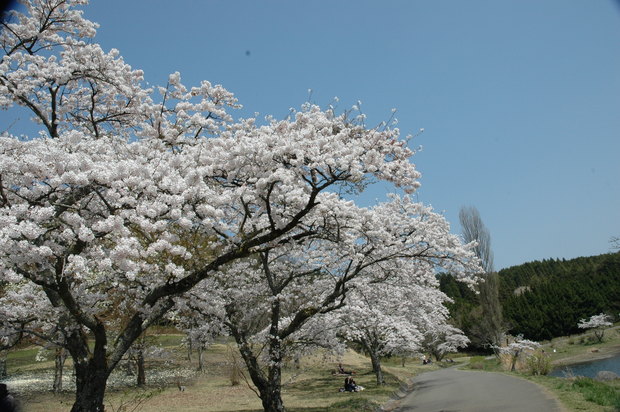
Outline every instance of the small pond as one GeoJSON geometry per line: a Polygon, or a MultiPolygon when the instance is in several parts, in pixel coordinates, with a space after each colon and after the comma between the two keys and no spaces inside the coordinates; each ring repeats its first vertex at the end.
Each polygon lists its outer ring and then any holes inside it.
{"type": "Polygon", "coordinates": [[[599,371],[610,371],[620,375],[620,355],[618,355],[610,358],[575,364],[561,367],[553,370],[549,375],[559,377],[566,377],[566,370],[568,368],[573,376],[582,376],[594,378],[599,371]]]}

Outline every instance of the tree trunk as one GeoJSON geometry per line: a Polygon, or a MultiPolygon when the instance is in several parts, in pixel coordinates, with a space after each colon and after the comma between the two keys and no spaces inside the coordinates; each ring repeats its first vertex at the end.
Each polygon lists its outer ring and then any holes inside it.
{"type": "MultiPolygon", "coordinates": [[[[272,364],[269,368],[268,377],[260,368],[256,358],[251,352],[247,343],[242,343],[239,348],[242,356],[245,362],[251,379],[258,390],[261,401],[265,412],[286,412],[281,396],[281,367],[280,365],[281,359],[278,360],[270,359],[272,364]]],[[[273,347],[270,347],[270,354],[273,353],[273,347]]],[[[279,351],[279,340],[277,345],[279,351]]],[[[273,344],[274,340],[270,342],[273,344]]]]}
{"type": "Polygon", "coordinates": [[[203,347],[204,346],[200,345],[197,350],[198,352],[198,364],[197,371],[203,373],[205,372],[204,361],[204,352],[203,347]]]}
{"type": "Polygon", "coordinates": [[[252,351],[252,347],[248,342],[245,333],[238,329],[234,321],[236,314],[232,305],[226,307],[228,317],[232,320],[228,325],[235,340],[237,342],[240,353],[245,363],[251,379],[257,389],[265,412],[286,412],[281,395],[281,376],[282,354],[281,342],[278,333],[278,326],[280,314],[280,304],[278,300],[273,300],[271,308],[271,318],[270,337],[268,345],[269,363],[267,376],[261,367],[256,356],[252,351]]]}
{"type": "MultiPolygon", "coordinates": [[[[269,348],[269,359],[270,363],[268,377],[268,383],[265,389],[261,390],[261,399],[265,412],[281,412],[285,411],[281,395],[281,369],[282,361],[281,342],[277,336],[274,338],[270,339],[269,348]]],[[[274,332],[274,336],[278,329],[272,327],[272,332],[274,332]]]]}
{"type": "Polygon", "coordinates": [[[103,324],[99,323],[91,330],[94,338],[94,346],[90,346],[88,336],[82,328],[75,329],[65,336],[66,342],[66,348],[69,352],[73,360],[76,386],[75,401],[70,412],[104,412],[103,402],[108,378],[113,368],[109,368],[106,350],[107,346],[107,337],[103,324]]]}
{"type": "Polygon", "coordinates": [[[145,386],[146,382],[145,366],[144,351],[142,346],[138,349],[136,358],[137,372],[137,386],[141,387],[145,386]]]}
{"type": "Polygon", "coordinates": [[[604,334],[604,329],[602,328],[599,330],[595,330],[594,333],[598,341],[598,343],[602,343],[603,342],[604,334]]]}
{"type": "Polygon", "coordinates": [[[369,356],[370,354],[373,370],[376,376],[376,380],[378,385],[381,385],[385,383],[383,373],[381,367],[381,363],[379,354],[374,350],[372,348],[368,348],[369,356]]]}
{"type": "Polygon", "coordinates": [[[263,385],[258,387],[263,407],[265,412],[285,412],[285,410],[281,395],[281,370],[280,341],[277,339],[271,339],[269,348],[271,365],[270,365],[267,379],[262,381],[263,385]]]}
{"type": "Polygon", "coordinates": [[[64,367],[67,355],[67,351],[62,347],[57,347],[55,353],[55,366],[53,386],[53,391],[55,394],[60,392],[62,389],[63,381],[62,383],[64,367]]]}
{"type": "Polygon", "coordinates": [[[285,410],[281,396],[281,388],[279,384],[277,385],[269,385],[265,391],[261,391],[261,398],[263,407],[265,412],[285,412],[285,410]]]}
{"type": "Polygon", "coordinates": [[[271,320],[269,346],[269,364],[267,385],[261,392],[261,399],[265,412],[284,412],[285,410],[281,396],[281,369],[283,361],[281,342],[279,335],[280,308],[280,301],[276,298],[271,305],[271,320]]]}
{"type": "Polygon", "coordinates": [[[104,412],[104,406],[103,402],[108,376],[109,376],[105,362],[97,362],[94,358],[85,363],[78,363],[75,365],[76,379],[76,399],[70,412],[104,412]]]}
{"type": "Polygon", "coordinates": [[[519,357],[520,353],[520,351],[516,351],[513,355],[511,361],[511,371],[515,371],[517,361],[519,357]]]}
{"type": "Polygon", "coordinates": [[[4,351],[0,354],[0,379],[4,379],[8,376],[7,369],[7,356],[8,352],[4,351]]]}
{"type": "Polygon", "coordinates": [[[192,363],[192,353],[193,349],[192,340],[191,338],[188,339],[187,350],[188,348],[187,354],[187,358],[188,362],[192,363]]]}
{"type": "Polygon", "coordinates": [[[504,324],[502,312],[502,306],[499,299],[499,275],[494,272],[485,274],[485,281],[479,285],[480,297],[480,302],[482,313],[481,326],[484,337],[490,347],[500,346],[504,333],[504,324]]]}

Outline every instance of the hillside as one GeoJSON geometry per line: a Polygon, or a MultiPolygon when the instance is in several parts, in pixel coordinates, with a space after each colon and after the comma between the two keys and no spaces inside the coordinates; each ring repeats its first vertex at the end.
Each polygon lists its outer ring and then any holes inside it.
{"type": "MultiPolygon", "coordinates": [[[[535,340],[546,340],[554,337],[578,333],[577,324],[579,320],[605,311],[616,318],[620,312],[620,253],[614,253],[568,260],[550,259],[525,263],[499,271],[500,284],[499,294],[504,316],[512,335],[522,334],[527,338],[535,340]]],[[[475,328],[478,303],[476,295],[467,290],[449,275],[441,275],[440,280],[442,290],[456,301],[449,309],[458,324],[466,331],[475,328]]]]}

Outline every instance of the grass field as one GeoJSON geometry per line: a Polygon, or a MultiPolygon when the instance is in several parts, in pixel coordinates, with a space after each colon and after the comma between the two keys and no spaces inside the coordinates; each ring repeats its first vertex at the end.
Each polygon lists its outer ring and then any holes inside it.
{"type": "MultiPolygon", "coordinates": [[[[134,376],[127,376],[122,366],[110,379],[106,397],[106,411],[130,411],[153,412],[179,410],[190,412],[262,411],[260,400],[241,376],[239,385],[232,385],[231,380],[235,352],[233,346],[225,342],[220,342],[211,346],[205,356],[206,369],[204,373],[196,373],[196,353],[192,363],[188,362],[186,351],[179,346],[181,335],[170,335],[157,336],[157,344],[163,347],[167,355],[165,360],[149,359],[147,370],[147,386],[143,389],[133,388],[134,376]],[[179,392],[177,381],[187,388],[179,392]]],[[[409,378],[423,371],[437,369],[438,365],[421,365],[419,360],[408,360],[403,367],[401,358],[384,360],[386,385],[377,386],[369,358],[349,350],[340,360],[346,369],[354,370],[356,383],[366,389],[357,393],[339,393],[339,388],[343,386],[344,376],[332,374],[340,359],[319,355],[306,357],[299,364],[286,367],[283,374],[283,400],[288,410],[293,412],[334,411],[372,411],[385,402],[409,378]]],[[[7,382],[12,390],[17,390],[25,412],[63,412],[69,410],[73,402],[71,364],[68,359],[66,366],[65,387],[69,390],[56,396],[51,393],[53,366],[51,361],[35,362],[37,349],[29,348],[11,352],[8,361],[8,372],[12,379],[7,382]]]]}
{"type": "MultiPolygon", "coordinates": [[[[210,347],[205,357],[206,372],[196,373],[196,353],[192,362],[188,362],[186,350],[180,345],[182,336],[174,333],[160,334],[150,339],[163,349],[164,359],[147,359],[147,385],[143,390],[135,387],[135,377],[128,375],[122,366],[110,379],[106,396],[106,411],[119,412],[154,412],[178,410],[193,412],[205,412],[262,411],[260,400],[243,378],[239,376],[239,385],[232,384],[236,350],[228,341],[220,341],[210,347]],[[178,391],[177,382],[186,387],[186,391],[178,391]]],[[[422,372],[437,369],[439,365],[421,365],[419,360],[409,359],[403,367],[400,358],[384,359],[386,385],[377,387],[369,358],[349,350],[341,359],[319,355],[306,357],[298,364],[285,367],[283,375],[283,401],[290,412],[338,411],[343,412],[374,411],[378,406],[387,402],[400,385],[411,377],[422,372]],[[340,393],[339,388],[343,386],[344,376],[332,374],[340,360],[347,369],[356,370],[355,381],[367,389],[358,393],[340,393]]],[[[8,357],[9,387],[17,392],[26,412],[63,412],[69,410],[73,402],[71,367],[70,359],[66,363],[65,392],[57,395],[50,393],[54,366],[51,360],[35,361],[38,348],[24,348],[10,352],[8,357]]],[[[539,384],[559,399],[568,411],[607,412],[617,410],[613,402],[620,392],[620,382],[602,383],[585,380],[581,382],[559,378],[518,374],[539,384]]],[[[603,344],[593,344],[583,335],[558,339],[544,343],[545,351],[554,363],[559,365],[603,356],[620,351],[620,331],[618,327],[608,331],[603,344]]],[[[476,369],[495,371],[502,367],[493,358],[473,357],[470,365],[476,369]]]]}

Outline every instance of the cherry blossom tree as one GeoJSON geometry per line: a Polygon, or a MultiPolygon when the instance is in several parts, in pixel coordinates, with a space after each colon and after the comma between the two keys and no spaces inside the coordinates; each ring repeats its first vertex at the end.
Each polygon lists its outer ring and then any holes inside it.
{"type": "Polygon", "coordinates": [[[178,329],[186,334],[185,340],[188,350],[188,360],[192,362],[192,353],[195,349],[198,352],[197,371],[204,373],[205,369],[204,359],[205,351],[215,340],[219,336],[223,336],[226,332],[223,326],[223,320],[222,301],[215,301],[213,298],[214,294],[210,292],[211,288],[207,288],[203,285],[195,288],[178,301],[174,309],[165,317],[174,324],[178,329]],[[199,292],[203,289],[204,293],[199,292]]]}
{"type": "MultiPolygon", "coordinates": [[[[378,385],[384,384],[384,377],[381,365],[381,357],[395,353],[410,352],[418,352],[423,337],[416,324],[413,312],[421,312],[417,306],[420,302],[420,296],[412,297],[410,291],[402,287],[396,288],[371,282],[364,285],[358,285],[349,296],[348,304],[339,314],[339,321],[341,325],[341,333],[348,341],[360,345],[370,357],[373,371],[378,385]]],[[[424,298],[424,302],[429,302],[424,298]]]]}
{"type": "Polygon", "coordinates": [[[373,279],[356,285],[349,295],[347,306],[339,311],[339,318],[342,323],[342,333],[347,339],[360,345],[370,356],[377,383],[381,385],[384,381],[380,357],[400,353],[431,352],[439,361],[446,352],[456,351],[458,347],[465,347],[468,341],[461,331],[447,324],[448,310],[444,305],[449,299],[438,288],[434,265],[409,259],[398,262],[401,267],[397,270],[395,264],[385,281],[379,282],[373,279]]]}
{"type": "Polygon", "coordinates": [[[430,331],[428,332],[424,346],[436,359],[437,361],[441,361],[446,354],[456,352],[461,348],[465,348],[469,343],[469,338],[463,334],[461,330],[447,323],[443,323],[438,325],[430,331]]]}
{"type": "Polygon", "coordinates": [[[421,337],[409,316],[414,318],[426,309],[443,302],[432,298],[433,294],[419,291],[431,285],[436,293],[446,298],[438,289],[434,269],[439,265],[451,270],[465,281],[473,282],[478,265],[470,249],[461,245],[458,237],[449,234],[449,228],[443,217],[406,197],[393,196],[392,200],[369,209],[360,208],[332,194],[323,196],[321,204],[317,209],[314,234],[302,240],[258,253],[254,258],[236,262],[222,269],[221,288],[226,310],[226,325],[236,340],[253,382],[257,388],[265,410],[283,410],[281,395],[281,368],[285,358],[303,342],[326,344],[329,339],[317,339],[315,318],[322,318],[323,329],[346,331],[350,339],[367,342],[379,382],[383,382],[379,356],[397,347],[415,348],[421,337]],[[358,299],[364,284],[367,292],[365,301],[358,299]],[[376,294],[376,288],[383,288],[392,292],[376,294]],[[245,277],[230,274],[244,273],[245,277]],[[347,316],[359,312],[360,316],[347,316]]]}
{"type": "Polygon", "coordinates": [[[98,25],[83,18],[79,7],[87,2],[82,0],[24,0],[24,13],[14,11],[1,23],[0,106],[8,111],[19,105],[29,110],[41,133],[24,139],[8,135],[0,137],[0,281],[10,283],[9,292],[0,298],[0,307],[9,309],[2,323],[13,326],[25,323],[24,332],[42,335],[60,330],[74,364],[77,390],[72,411],[102,411],[107,378],[137,338],[175,306],[175,301],[230,263],[313,237],[328,210],[320,203],[341,185],[360,189],[368,176],[391,183],[410,193],[417,188],[419,174],[408,160],[413,153],[395,128],[383,127],[368,129],[361,120],[308,104],[285,120],[270,119],[262,125],[252,118],[234,122],[227,111],[238,106],[233,95],[220,86],[205,81],[191,89],[182,84],[179,73],[172,74],[166,87],[145,88],[142,73],[126,64],[116,49],[105,53],[93,40],[98,25]],[[211,240],[207,254],[203,244],[186,241],[196,233],[211,240]]]}
{"type": "Polygon", "coordinates": [[[611,321],[611,317],[603,313],[591,316],[589,319],[581,319],[578,324],[578,327],[582,329],[593,329],[595,335],[599,343],[603,341],[605,329],[606,328],[613,325],[611,321]]]}
{"type": "Polygon", "coordinates": [[[541,346],[538,342],[533,341],[522,338],[524,337],[520,335],[515,338],[515,340],[506,346],[501,347],[498,349],[500,353],[509,356],[511,365],[509,370],[514,371],[516,366],[517,361],[522,354],[527,353],[531,353],[541,346]]]}

